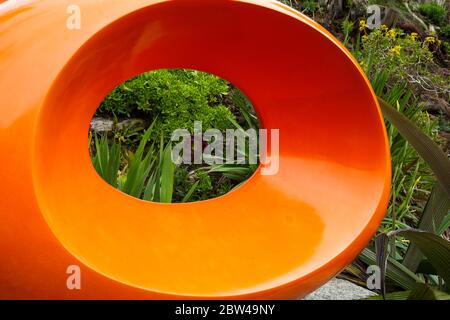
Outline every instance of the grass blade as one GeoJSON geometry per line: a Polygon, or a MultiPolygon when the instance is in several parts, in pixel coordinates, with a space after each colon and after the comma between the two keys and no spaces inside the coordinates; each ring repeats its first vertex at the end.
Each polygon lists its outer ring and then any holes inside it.
{"type": "Polygon", "coordinates": [[[450,292],[450,242],[435,234],[418,230],[400,230],[398,231],[392,232],[388,235],[390,236],[394,234],[402,236],[414,243],[433,266],[436,270],[439,276],[443,278],[445,282],[446,291],[450,292]]]}
{"type": "Polygon", "coordinates": [[[440,235],[444,233],[446,230],[450,228],[450,213],[446,215],[446,216],[442,222],[442,223],[438,228],[436,233],[440,235]]]}
{"type": "Polygon", "coordinates": [[[400,133],[416,150],[419,154],[429,165],[449,197],[450,197],[450,161],[437,144],[426,135],[421,130],[402,114],[379,97],[380,106],[384,115],[396,128],[400,133]]]}
{"type": "Polygon", "coordinates": [[[422,283],[418,283],[413,289],[408,296],[407,300],[436,300],[436,297],[434,293],[432,288],[426,284],[422,283]]]}
{"type": "MultiPolygon", "coordinates": [[[[408,269],[403,265],[394,259],[388,257],[387,259],[386,278],[405,290],[412,290],[417,282],[423,282],[420,278],[408,269]]],[[[371,249],[365,248],[361,253],[358,258],[368,265],[377,265],[376,259],[376,255],[371,249]]]]}
{"type": "Polygon", "coordinates": [[[376,258],[377,265],[380,267],[380,278],[381,292],[383,297],[385,297],[386,292],[385,281],[385,277],[387,265],[388,250],[389,238],[386,234],[383,233],[378,236],[377,236],[375,240],[376,258]]]}
{"type": "MultiPolygon", "coordinates": [[[[437,230],[441,225],[446,215],[449,218],[450,202],[450,198],[440,184],[436,184],[433,189],[431,194],[425,207],[418,228],[420,230],[433,233],[442,234],[441,230],[437,230]]],[[[408,248],[404,259],[403,264],[412,271],[416,272],[419,265],[423,258],[423,255],[415,244],[411,244],[408,248]]],[[[444,231],[447,229],[444,224],[444,231]]]]}
{"type": "Polygon", "coordinates": [[[172,160],[172,149],[170,143],[165,149],[162,162],[161,173],[161,181],[160,202],[167,203],[172,203],[173,189],[174,180],[175,166],[172,160]]]}
{"type": "Polygon", "coordinates": [[[199,186],[200,181],[196,181],[189,190],[184,197],[181,202],[186,203],[184,202],[189,202],[193,194],[197,188],[198,184],[199,186]]]}

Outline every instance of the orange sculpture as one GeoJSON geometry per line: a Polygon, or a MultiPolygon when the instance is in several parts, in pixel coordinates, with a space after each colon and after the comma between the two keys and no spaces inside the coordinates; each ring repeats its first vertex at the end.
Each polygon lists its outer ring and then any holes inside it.
{"type": "Polygon", "coordinates": [[[0,299],[128,299],[201,298],[288,299],[301,297],[328,281],[353,260],[369,241],[383,217],[388,201],[390,185],[390,158],[383,120],[372,89],[357,63],[340,43],[315,22],[279,2],[266,0],[113,0],[105,1],[77,0],[74,7],[71,1],[29,1],[5,1],[0,6],[0,171],[0,299]],[[89,122],[99,103],[114,87],[137,74],[161,68],[188,68],[213,73],[230,81],[242,89],[255,105],[264,127],[280,129],[280,169],[277,175],[264,176],[258,171],[243,187],[217,199],[189,204],[164,204],[141,201],[121,193],[102,180],[92,166],[87,145],[89,122]],[[80,266],[81,289],[67,288],[70,266],[80,266]]]}

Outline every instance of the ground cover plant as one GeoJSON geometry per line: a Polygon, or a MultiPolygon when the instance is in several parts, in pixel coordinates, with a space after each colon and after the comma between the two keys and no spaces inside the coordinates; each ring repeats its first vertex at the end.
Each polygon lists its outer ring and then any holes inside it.
{"type": "Polygon", "coordinates": [[[203,131],[214,128],[223,131],[230,128],[235,128],[239,130],[259,129],[259,122],[251,103],[242,92],[226,81],[213,75],[193,70],[178,70],[159,70],[142,74],[122,84],[107,96],[100,106],[94,118],[98,122],[109,120],[113,122],[109,129],[102,132],[90,131],[90,146],[93,164],[97,171],[109,184],[130,195],[144,200],[162,202],[184,202],[206,200],[223,195],[247,180],[257,168],[257,164],[225,165],[174,165],[171,156],[171,135],[176,129],[184,128],[194,135],[194,121],[201,121],[203,131]]]}

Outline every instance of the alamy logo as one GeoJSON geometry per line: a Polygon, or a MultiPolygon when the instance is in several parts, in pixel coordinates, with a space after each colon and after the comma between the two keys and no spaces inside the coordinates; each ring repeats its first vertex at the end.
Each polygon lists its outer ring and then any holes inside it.
{"type": "Polygon", "coordinates": [[[368,16],[367,21],[367,27],[372,30],[375,29],[380,28],[381,24],[381,7],[377,5],[371,5],[367,7],[367,12],[368,16]]]}
{"type": "Polygon", "coordinates": [[[366,272],[369,276],[367,279],[367,288],[371,290],[381,290],[381,270],[379,266],[375,265],[372,265],[368,267],[367,272],[366,272]]]}
{"type": "Polygon", "coordinates": [[[71,265],[66,269],[66,273],[69,274],[68,279],[67,277],[66,285],[69,290],[81,290],[81,270],[79,266],[75,265],[71,265]]]}
{"type": "Polygon", "coordinates": [[[66,12],[69,16],[66,21],[66,25],[67,29],[72,30],[80,30],[81,28],[81,8],[77,5],[72,5],[74,4],[67,6],[66,12]]]}

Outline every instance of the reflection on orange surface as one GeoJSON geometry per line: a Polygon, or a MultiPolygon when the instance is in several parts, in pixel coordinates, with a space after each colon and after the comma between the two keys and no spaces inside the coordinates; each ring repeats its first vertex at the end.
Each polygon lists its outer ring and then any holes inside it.
{"type": "Polygon", "coordinates": [[[390,165],[384,126],[374,95],[361,71],[345,50],[321,28],[273,1],[240,0],[112,1],[108,3],[78,0],[84,16],[81,30],[69,31],[65,27],[67,1],[48,0],[21,5],[13,10],[0,6],[0,152],[4,165],[1,169],[0,230],[0,298],[212,298],[296,298],[313,290],[331,278],[356,256],[369,240],[383,216],[389,193],[390,165]],[[240,87],[253,102],[265,128],[280,129],[280,172],[274,176],[263,176],[258,172],[242,187],[220,198],[191,204],[160,204],[141,201],[121,193],[105,183],[91,165],[87,145],[87,133],[91,117],[103,97],[118,84],[144,71],[179,67],[201,70],[219,75],[240,87]],[[67,291],[65,270],[70,263],[82,266],[82,291],[67,291]]]}

